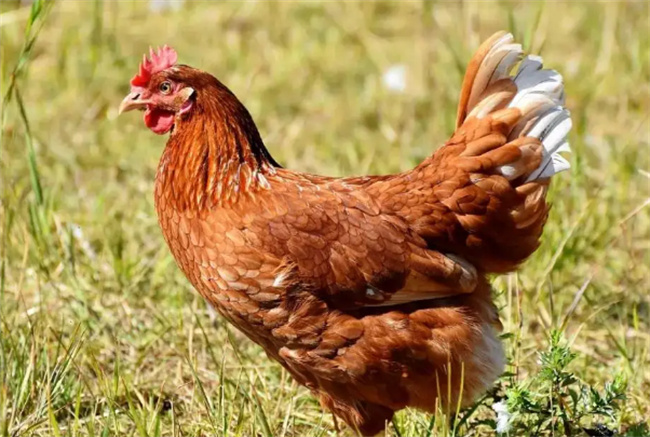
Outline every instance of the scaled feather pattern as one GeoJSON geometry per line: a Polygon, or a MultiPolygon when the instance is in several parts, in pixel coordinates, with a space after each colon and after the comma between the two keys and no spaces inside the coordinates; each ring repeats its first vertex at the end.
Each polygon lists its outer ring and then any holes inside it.
{"type": "MultiPolygon", "coordinates": [[[[460,93],[456,130],[448,141],[412,170],[392,175],[339,178],[324,177],[281,168],[266,149],[250,114],[234,94],[210,74],[176,63],[176,55],[167,48],[153,56],[166,66],[161,70],[144,61],[137,85],[153,93],[178,89],[190,100],[178,111],[156,175],[155,202],[162,232],[176,261],[196,290],[223,316],[262,348],[320,400],[322,405],[364,436],[380,433],[396,411],[409,406],[432,412],[438,406],[468,404],[485,391],[504,370],[504,354],[498,336],[501,326],[486,275],[513,271],[537,249],[549,209],[545,199],[551,177],[570,166],[560,154],[569,151],[567,136],[572,124],[564,103],[562,76],[544,68],[541,57],[524,55],[509,33],[497,33],[482,45],[470,61],[460,93]]],[[[163,110],[174,111],[170,103],[163,110]]]]}

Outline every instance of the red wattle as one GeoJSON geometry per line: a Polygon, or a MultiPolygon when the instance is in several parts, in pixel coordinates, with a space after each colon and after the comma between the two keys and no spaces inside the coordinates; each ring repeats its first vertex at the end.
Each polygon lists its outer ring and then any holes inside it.
{"type": "Polygon", "coordinates": [[[144,119],[145,125],[151,129],[154,133],[162,135],[170,131],[174,123],[174,112],[153,108],[147,108],[144,114],[144,119]]]}

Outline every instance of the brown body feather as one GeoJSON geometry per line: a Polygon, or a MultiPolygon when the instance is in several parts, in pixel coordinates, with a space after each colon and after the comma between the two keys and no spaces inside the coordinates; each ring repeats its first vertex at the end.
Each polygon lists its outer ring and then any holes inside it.
{"type": "Polygon", "coordinates": [[[458,401],[462,383],[462,403],[469,402],[487,388],[503,370],[503,357],[497,331],[500,326],[485,274],[512,271],[537,248],[548,208],[544,199],[547,179],[525,182],[527,176],[543,162],[540,140],[513,134],[526,114],[518,107],[506,107],[518,91],[512,80],[485,78],[484,59],[501,35],[497,35],[481,48],[470,64],[461,95],[457,131],[445,145],[414,169],[397,175],[335,179],[281,169],[268,154],[249,113],[230,91],[208,74],[181,65],[166,73],[169,78],[191,85],[196,92],[195,110],[178,120],[160,162],[155,191],[156,206],[163,233],[176,260],[196,289],[225,317],[281,363],[300,382],[312,390],[322,404],[364,435],[378,433],[396,410],[410,406],[432,411],[458,401]],[[515,163],[520,175],[506,178],[499,167],[515,163]]]}

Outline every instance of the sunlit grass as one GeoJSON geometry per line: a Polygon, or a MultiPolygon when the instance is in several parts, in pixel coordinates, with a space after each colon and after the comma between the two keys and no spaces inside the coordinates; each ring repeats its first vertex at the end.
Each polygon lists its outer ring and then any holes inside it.
{"type": "Polygon", "coordinates": [[[331,175],[385,173],[411,168],[451,134],[463,67],[482,39],[499,29],[507,29],[566,78],[567,104],[574,117],[572,172],[560,176],[550,192],[553,208],[541,247],[516,275],[494,279],[505,332],[509,371],[479,407],[462,412],[454,420],[408,411],[398,414],[390,433],[403,435],[493,435],[496,415],[489,405],[505,395],[535,436],[534,420],[578,419],[573,409],[557,410],[551,405],[575,388],[592,387],[604,394],[607,381],[626,381],[625,396],[613,416],[584,417],[581,425],[589,428],[601,423],[622,433],[650,416],[650,119],[650,39],[648,2],[574,3],[542,2],[386,3],[227,3],[187,2],[178,10],[151,12],[146,1],[43,2],[40,9],[5,0],[0,5],[0,94],[2,98],[0,167],[0,435],[211,435],[316,436],[335,435],[331,416],[257,347],[210,312],[176,267],[159,233],[152,200],[154,173],[165,139],[151,134],[136,115],[117,118],[117,107],[145,49],[168,43],[179,51],[180,61],[214,73],[246,103],[274,157],[286,167],[331,175]],[[550,331],[561,329],[576,357],[566,363],[540,363],[540,350],[564,360],[565,346],[548,347],[550,331]],[[382,75],[395,64],[405,66],[405,92],[394,92],[383,86],[382,75]],[[545,408],[541,413],[522,413],[523,389],[545,408]],[[540,369],[555,369],[564,379],[551,382],[540,369]]]}

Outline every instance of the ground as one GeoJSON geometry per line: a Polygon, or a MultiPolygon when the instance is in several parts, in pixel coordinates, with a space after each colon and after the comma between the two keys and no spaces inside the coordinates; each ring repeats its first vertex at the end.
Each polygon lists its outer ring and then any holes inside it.
{"type": "Polygon", "coordinates": [[[335,436],[332,417],[257,347],[211,312],[176,267],[158,229],[152,198],[154,174],[165,140],[146,129],[137,113],[117,117],[117,108],[147,46],[169,44],[178,51],[181,62],[212,72],[232,89],[251,111],[273,156],[286,167],[330,175],[385,173],[408,169],[431,152],[451,134],[464,66],[480,41],[500,29],[510,30],[529,52],[538,53],[565,76],[567,104],[573,115],[571,172],[558,175],[549,194],[553,207],[540,248],[517,274],[492,278],[503,321],[508,370],[494,389],[473,408],[448,417],[403,411],[389,428],[389,435],[490,435],[510,429],[510,435],[643,435],[650,412],[650,136],[650,54],[649,7],[647,2],[538,2],[270,3],[186,3],[106,1],[58,1],[26,5],[4,0],[0,6],[2,114],[0,160],[0,435],[122,435],[335,436]]]}

